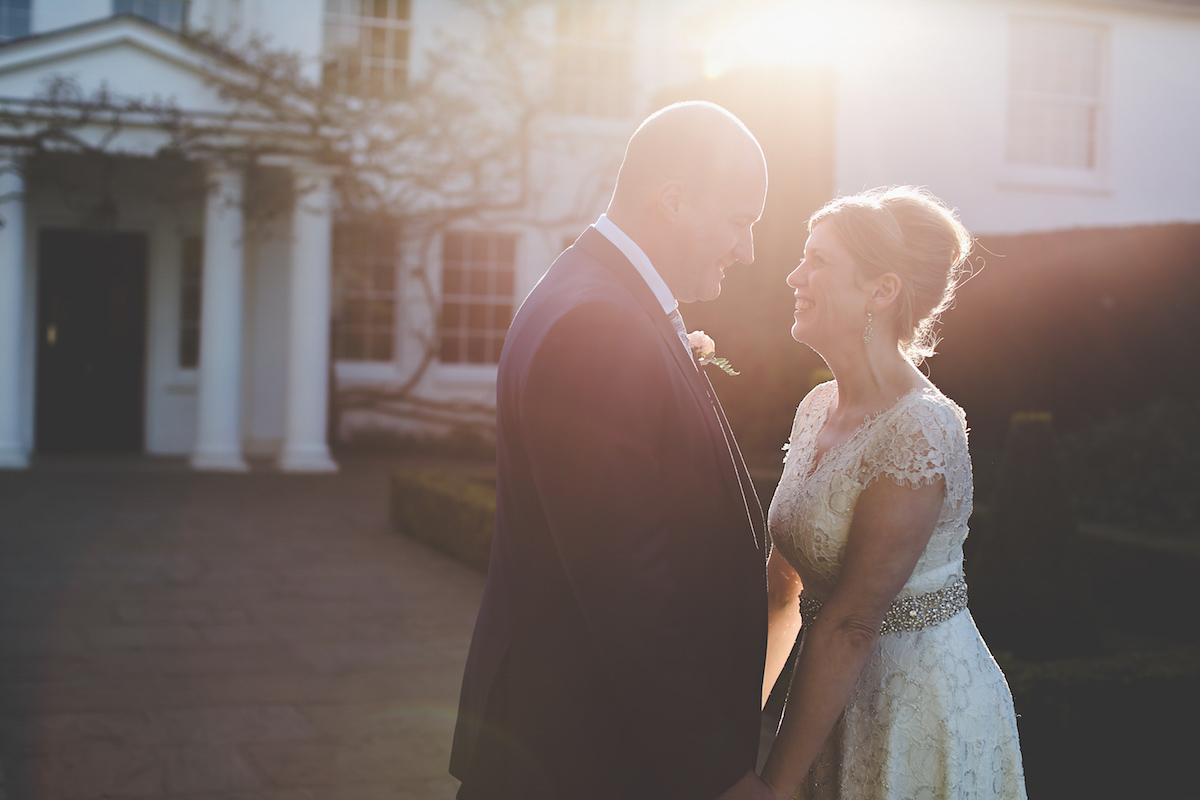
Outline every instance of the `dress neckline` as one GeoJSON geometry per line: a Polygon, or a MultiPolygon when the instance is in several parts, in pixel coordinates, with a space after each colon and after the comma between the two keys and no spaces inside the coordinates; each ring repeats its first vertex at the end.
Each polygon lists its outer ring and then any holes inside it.
{"type": "Polygon", "coordinates": [[[836,380],[831,380],[827,384],[831,393],[820,416],[813,434],[808,469],[805,470],[804,479],[810,478],[834,455],[845,449],[876,421],[885,415],[901,406],[910,396],[926,392],[937,392],[936,387],[916,386],[899,395],[892,404],[865,416],[844,440],[830,447],[822,454],[818,454],[817,443],[819,434],[828,421],[832,406],[833,399],[837,394],[838,389],[836,380]]]}

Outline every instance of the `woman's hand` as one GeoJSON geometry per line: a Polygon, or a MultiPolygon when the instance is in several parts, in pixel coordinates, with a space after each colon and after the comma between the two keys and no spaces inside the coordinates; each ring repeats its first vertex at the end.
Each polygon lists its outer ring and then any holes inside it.
{"type": "Polygon", "coordinates": [[[886,611],[910,577],[932,534],[944,500],[944,480],[913,489],[883,477],[864,488],[855,507],[838,582],[815,621],[807,625],[804,643],[797,663],[783,720],[762,775],[777,797],[791,797],[807,773],[820,748],[844,708],[875,645],[886,611]]]}

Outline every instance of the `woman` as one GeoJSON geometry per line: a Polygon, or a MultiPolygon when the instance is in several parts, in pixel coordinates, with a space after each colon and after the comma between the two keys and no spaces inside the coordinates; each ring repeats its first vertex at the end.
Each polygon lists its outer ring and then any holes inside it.
{"type": "Polygon", "coordinates": [[[966,609],[962,547],[973,502],[964,413],[917,370],[920,360],[934,352],[933,324],[951,301],[972,244],[971,235],[941,202],[924,190],[899,186],[834,200],[811,217],[803,261],[787,278],[797,297],[792,336],[822,355],[836,379],[813,388],[797,409],[782,477],[768,515],[774,548],[769,561],[770,627],[763,702],[784,666],[802,619],[804,634],[784,717],[762,776],[778,798],[1025,798],[1012,695],[966,609]]]}

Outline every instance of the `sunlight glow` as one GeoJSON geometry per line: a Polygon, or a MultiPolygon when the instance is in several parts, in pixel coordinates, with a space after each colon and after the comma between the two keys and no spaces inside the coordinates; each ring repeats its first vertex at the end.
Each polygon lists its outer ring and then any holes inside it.
{"type": "Polygon", "coordinates": [[[729,19],[714,32],[705,49],[705,75],[710,78],[716,78],[734,69],[772,65],[794,65],[835,69],[868,56],[878,17],[876,4],[851,0],[778,0],[764,4],[747,15],[729,19]]]}

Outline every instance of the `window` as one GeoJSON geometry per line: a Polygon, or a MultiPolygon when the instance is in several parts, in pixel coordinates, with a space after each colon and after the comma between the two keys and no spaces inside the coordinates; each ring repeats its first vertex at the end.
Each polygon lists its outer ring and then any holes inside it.
{"type": "Polygon", "coordinates": [[[186,21],[187,0],[114,0],[113,13],[117,15],[124,14],[133,14],[168,29],[176,31],[182,31],[186,21]]]}
{"type": "Polygon", "coordinates": [[[557,34],[554,106],[557,111],[568,114],[607,117],[625,117],[630,110],[632,43],[632,22],[627,5],[595,0],[562,0],[557,5],[557,34]]]}
{"type": "Polygon", "coordinates": [[[1015,19],[1011,28],[1007,152],[1007,162],[1013,166],[1095,173],[1100,167],[1105,117],[1106,85],[1105,77],[1108,31],[1102,26],[1058,21],[1015,19]]]}
{"type": "Polygon", "coordinates": [[[397,96],[407,86],[411,24],[410,0],[326,0],[324,35],[323,85],[330,90],[354,95],[382,97],[397,96]]]}
{"type": "Polygon", "coordinates": [[[183,369],[195,369],[199,365],[202,291],[203,259],[202,239],[198,236],[190,236],[183,240],[180,298],[178,365],[183,369]]]}
{"type": "Polygon", "coordinates": [[[30,10],[31,0],[0,0],[0,41],[6,41],[29,35],[31,31],[30,20],[30,10]]]}
{"type": "Polygon", "coordinates": [[[440,326],[440,359],[442,363],[493,364],[498,362],[504,338],[512,318],[514,301],[515,236],[475,233],[447,233],[443,241],[442,303],[440,326]]]}
{"type": "Polygon", "coordinates": [[[335,280],[335,327],[334,348],[335,360],[391,362],[394,356],[396,302],[395,282],[398,257],[398,238],[395,224],[377,223],[336,224],[333,233],[333,265],[335,280]]]}

